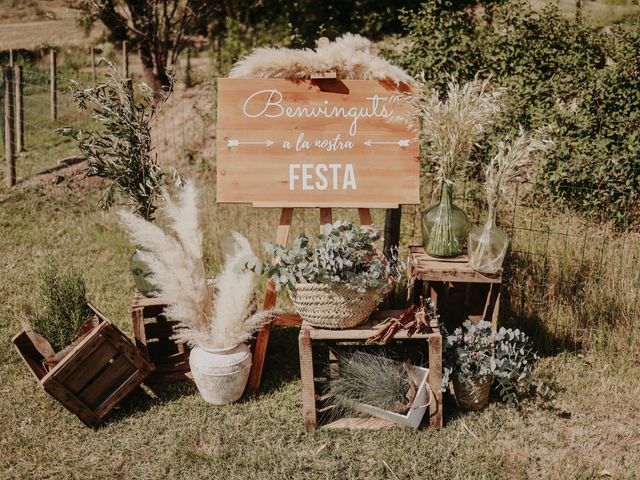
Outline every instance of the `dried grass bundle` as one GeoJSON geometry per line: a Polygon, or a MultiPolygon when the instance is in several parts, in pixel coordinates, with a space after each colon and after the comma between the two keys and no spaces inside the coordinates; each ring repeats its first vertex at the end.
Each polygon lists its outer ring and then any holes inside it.
{"type": "Polygon", "coordinates": [[[178,201],[174,202],[168,194],[163,195],[167,203],[161,212],[169,219],[169,227],[176,236],[169,235],[161,228],[124,210],[118,211],[122,222],[132,239],[142,247],[141,258],[152,270],[151,280],[167,303],[164,313],[169,318],[178,322],[174,338],[193,346],[199,345],[211,348],[226,348],[247,340],[264,322],[269,316],[268,312],[251,315],[256,277],[254,273],[234,271],[234,267],[242,257],[253,254],[247,240],[236,232],[225,244],[225,264],[221,273],[216,277],[213,289],[208,285],[203,262],[203,236],[199,225],[197,201],[198,193],[194,184],[186,184],[180,191],[178,201]]]}
{"type": "Polygon", "coordinates": [[[423,79],[419,82],[410,101],[421,121],[421,131],[428,159],[436,165],[436,181],[440,186],[445,182],[451,184],[457,172],[464,168],[473,149],[484,133],[486,128],[493,123],[495,116],[503,107],[501,100],[502,90],[491,88],[490,80],[475,79],[462,85],[452,80],[448,82],[446,98],[442,98],[438,91],[427,86],[423,79]]]}
{"type": "Polygon", "coordinates": [[[314,73],[335,70],[339,79],[351,79],[391,81],[398,83],[411,83],[412,79],[407,73],[376,54],[372,42],[359,35],[348,33],[331,42],[318,42],[317,49],[258,48],[235,64],[229,75],[233,78],[310,78],[314,73]]]}
{"type": "Polygon", "coordinates": [[[485,197],[490,211],[495,212],[500,198],[506,194],[506,188],[509,183],[518,178],[529,174],[537,153],[544,153],[553,147],[554,143],[548,139],[539,139],[536,135],[526,131],[520,125],[518,136],[511,142],[502,141],[497,143],[498,152],[484,168],[485,181],[484,186],[485,197]]]}

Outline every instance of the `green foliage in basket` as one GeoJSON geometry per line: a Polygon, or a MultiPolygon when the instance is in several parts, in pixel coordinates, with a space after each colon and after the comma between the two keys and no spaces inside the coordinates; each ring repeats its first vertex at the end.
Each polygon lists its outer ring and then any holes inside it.
{"type": "Polygon", "coordinates": [[[517,404],[521,394],[533,385],[531,378],[534,364],[538,360],[538,356],[532,349],[527,335],[517,329],[513,330],[502,327],[497,333],[493,333],[489,322],[483,321],[476,324],[467,319],[462,328],[455,329],[454,333],[446,335],[443,382],[442,387],[446,388],[452,375],[460,381],[468,384],[475,379],[486,379],[486,381],[494,381],[501,399],[511,405],[517,404]]]}
{"type": "Polygon", "coordinates": [[[61,271],[57,263],[49,257],[41,273],[40,285],[36,302],[33,310],[29,316],[34,330],[47,339],[53,348],[57,352],[69,345],[82,325],[93,313],[86,303],[86,288],[81,275],[72,269],[61,271]]]}
{"type": "Polygon", "coordinates": [[[375,242],[380,239],[379,229],[359,227],[348,222],[338,221],[333,224],[324,225],[315,245],[311,244],[306,234],[301,234],[289,248],[273,243],[265,244],[266,253],[274,260],[265,262],[255,257],[247,257],[241,261],[239,267],[251,270],[274,280],[278,290],[285,288],[293,289],[297,283],[315,283],[336,286],[342,285],[363,292],[370,289],[387,288],[401,276],[401,265],[394,254],[390,260],[385,257],[382,251],[375,246],[375,242]]]}

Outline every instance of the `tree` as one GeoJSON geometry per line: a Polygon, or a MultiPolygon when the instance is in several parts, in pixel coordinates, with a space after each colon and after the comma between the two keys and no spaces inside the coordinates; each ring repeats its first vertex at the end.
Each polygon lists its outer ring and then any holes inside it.
{"type": "Polygon", "coordinates": [[[207,4],[206,0],[84,0],[82,7],[84,14],[80,22],[87,28],[91,28],[96,21],[100,21],[108,28],[112,42],[127,40],[137,47],[144,72],[145,80],[153,89],[157,97],[162,90],[170,87],[169,69],[175,64],[178,56],[188,44],[188,35],[207,4]]]}

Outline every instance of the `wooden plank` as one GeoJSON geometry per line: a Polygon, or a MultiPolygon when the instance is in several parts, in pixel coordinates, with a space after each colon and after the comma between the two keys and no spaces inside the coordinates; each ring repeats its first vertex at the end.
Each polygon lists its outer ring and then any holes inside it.
{"type": "Polygon", "coordinates": [[[47,373],[41,363],[44,358],[34,345],[29,336],[25,331],[21,331],[11,339],[14,347],[20,357],[27,366],[36,379],[40,381],[47,373]]]}
{"type": "Polygon", "coordinates": [[[320,208],[320,225],[331,224],[332,222],[332,212],[331,208],[320,208]]]}
{"type": "Polygon", "coordinates": [[[282,315],[277,315],[271,323],[272,326],[299,326],[303,323],[300,315],[296,314],[284,314],[282,315]]]}
{"type": "Polygon", "coordinates": [[[372,417],[366,418],[348,417],[344,417],[323,425],[319,428],[323,430],[328,429],[335,429],[358,430],[366,429],[371,430],[398,428],[408,428],[405,426],[382,419],[372,417]]]}
{"type": "Polygon", "coordinates": [[[299,348],[300,366],[302,389],[303,417],[306,431],[315,430],[317,425],[315,389],[313,363],[312,343],[308,330],[302,329],[299,334],[299,348]]]}
{"type": "Polygon", "coordinates": [[[389,118],[410,118],[409,105],[399,100],[409,87],[388,82],[357,80],[218,79],[217,201],[224,203],[247,203],[283,206],[364,207],[419,203],[419,160],[418,143],[414,133],[401,121],[390,121],[389,118]]]}
{"type": "Polygon", "coordinates": [[[429,355],[429,374],[428,381],[431,392],[434,397],[429,406],[429,423],[431,427],[438,428],[442,428],[443,424],[443,414],[442,393],[440,389],[442,378],[442,338],[439,334],[429,337],[428,347],[429,355]]]}
{"type": "Polygon", "coordinates": [[[16,133],[15,137],[16,143],[16,153],[21,153],[24,149],[25,144],[24,135],[24,108],[23,85],[23,67],[20,65],[15,65],[14,69],[15,73],[15,119],[16,133]]]}
{"type": "Polygon", "coordinates": [[[50,96],[51,118],[53,121],[57,121],[57,52],[53,47],[50,51],[50,96]]]}
{"type": "Polygon", "coordinates": [[[107,328],[104,329],[103,334],[128,360],[133,365],[137,368],[145,370],[152,370],[153,366],[149,362],[133,345],[129,339],[119,330],[111,324],[107,324],[107,328]]]}
{"type": "MultiPolygon", "coordinates": [[[[259,387],[261,380],[269,337],[270,331],[270,324],[266,324],[258,333],[253,353],[253,360],[247,387],[249,391],[256,391],[259,387]]],[[[288,239],[293,213],[293,208],[283,208],[281,214],[276,236],[276,243],[282,245],[286,245],[288,239]]],[[[267,287],[263,304],[263,310],[271,310],[276,304],[277,294],[274,281],[269,281],[267,287]]]]}
{"type": "Polygon", "coordinates": [[[86,425],[90,427],[94,427],[99,424],[102,418],[97,414],[81,400],[60,383],[53,377],[53,376],[49,376],[44,379],[42,384],[45,390],[53,397],[57,400],[69,411],[75,415],[86,425]]]}
{"type": "Polygon", "coordinates": [[[86,387],[91,380],[102,370],[108,365],[110,360],[118,353],[117,349],[108,341],[104,341],[99,345],[85,361],[81,363],[77,362],[74,368],[70,368],[66,370],[64,376],[58,376],[57,379],[65,385],[72,393],[77,394],[86,387]]]}
{"type": "Polygon", "coordinates": [[[121,354],[114,358],[113,362],[105,369],[88,385],[82,391],[78,393],[78,397],[87,405],[92,409],[96,409],[113,391],[121,386],[131,375],[137,371],[136,367],[133,365],[125,355],[121,354]]]}
{"type": "Polygon", "coordinates": [[[131,314],[132,324],[134,335],[135,340],[137,348],[141,350],[144,354],[148,356],[149,354],[147,347],[147,339],[145,329],[144,315],[143,308],[132,308],[131,314]]]}
{"type": "Polygon", "coordinates": [[[176,321],[171,321],[165,320],[161,318],[157,318],[155,322],[150,322],[145,325],[146,338],[151,339],[156,338],[160,339],[164,339],[169,338],[174,335],[174,327],[180,323],[176,321]]]}
{"type": "Polygon", "coordinates": [[[127,396],[133,392],[145,379],[148,374],[148,372],[134,370],[134,373],[125,380],[123,380],[120,386],[107,397],[103,400],[96,410],[96,413],[103,418],[120,402],[127,396]]]}
{"type": "Polygon", "coordinates": [[[373,222],[372,219],[371,210],[368,208],[360,208],[358,209],[359,219],[362,226],[371,226],[373,222]]]}
{"type": "Polygon", "coordinates": [[[61,382],[67,377],[67,373],[75,369],[77,364],[82,364],[91,356],[93,352],[100,344],[104,342],[103,333],[106,327],[111,324],[107,322],[102,322],[73,348],[70,353],[65,356],[54,368],[50,370],[42,380],[44,383],[50,377],[54,377],[61,382]]]}

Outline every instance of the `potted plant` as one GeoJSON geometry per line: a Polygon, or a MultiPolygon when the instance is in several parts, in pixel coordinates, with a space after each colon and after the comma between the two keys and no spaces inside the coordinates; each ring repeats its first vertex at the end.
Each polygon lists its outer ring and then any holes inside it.
{"type": "Polygon", "coordinates": [[[158,226],[124,210],[119,213],[124,226],[134,241],[142,246],[141,257],[151,270],[151,280],[167,304],[164,313],[167,318],[177,322],[173,339],[191,346],[190,365],[194,381],[204,399],[212,404],[224,404],[239,400],[245,388],[251,365],[251,353],[246,343],[268,318],[269,312],[254,314],[256,274],[249,271],[241,271],[235,268],[240,259],[253,254],[248,241],[236,232],[224,245],[224,267],[211,283],[207,281],[203,259],[203,236],[199,225],[196,187],[187,183],[180,191],[178,201],[174,202],[169,195],[165,195],[165,205],[162,209],[169,221],[169,227],[175,235],[170,235],[158,226]]]}
{"type": "Polygon", "coordinates": [[[488,274],[493,274],[500,270],[509,245],[509,238],[496,224],[499,200],[505,194],[508,184],[525,175],[533,163],[536,154],[548,150],[553,143],[548,140],[539,140],[520,127],[518,136],[511,142],[499,142],[497,146],[498,152],[484,168],[485,181],[483,187],[488,209],[487,218],[483,226],[475,226],[469,233],[469,264],[477,271],[488,274]]]}
{"type": "Polygon", "coordinates": [[[333,377],[327,384],[324,398],[330,406],[332,416],[340,417],[350,413],[359,413],[369,415],[403,425],[418,428],[431,399],[428,383],[428,369],[412,365],[408,362],[402,363],[383,356],[356,351],[353,355],[337,355],[338,367],[338,375],[333,377]]]}
{"type": "Polygon", "coordinates": [[[81,276],[73,270],[61,271],[56,263],[49,259],[42,273],[42,279],[34,307],[25,307],[25,315],[22,320],[23,330],[12,339],[17,352],[45,390],[88,426],[97,426],[117,404],[137,387],[154,369],[133,344],[92,305],[85,299],[85,286],[81,276]]]}
{"type": "Polygon", "coordinates": [[[389,261],[374,244],[381,236],[376,228],[359,227],[348,222],[338,221],[333,224],[323,224],[316,245],[311,244],[306,234],[301,234],[293,243],[291,248],[272,243],[266,244],[266,251],[274,260],[264,262],[253,256],[243,259],[241,266],[274,280],[277,290],[287,289],[290,297],[301,318],[313,326],[327,328],[350,328],[365,321],[380,302],[384,295],[401,274],[396,257],[389,261]]]}
{"type": "MultiPolygon", "coordinates": [[[[86,129],[67,126],[56,131],[62,135],[72,137],[87,160],[86,175],[99,177],[111,181],[99,201],[100,206],[107,209],[113,205],[118,193],[127,197],[133,211],[143,219],[153,221],[162,187],[165,183],[165,174],[154,157],[151,134],[152,124],[169,95],[162,95],[159,101],[154,96],[154,92],[146,84],[140,84],[138,90],[134,89],[131,81],[122,77],[116,67],[103,58],[108,68],[104,82],[90,88],[83,88],[75,81],[71,81],[71,91],[80,109],[92,108],[91,116],[101,127],[97,129],[86,129]]],[[[145,295],[149,295],[156,289],[149,281],[149,270],[142,260],[139,249],[131,256],[131,270],[136,287],[145,295]]]]}
{"type": "Polygon", "coordinates": [[[435,178],[440,196],[439,203],[427,209],[422,216],[422,229],[423,245],[427,253],[433,256],[446,258],[460,255],[466,242],[468,231],[468,220],[466,214],[458,207],[453,204],[452,189],[456,175],[464,169],[475,146],[501,107],[500,99],[501,90],[491,90],[489,81],[476,79],[462,85],[449,81],[445,100],[435,89],[428,88],[423,82],[418,82],[416,93],[412,98],[415,110],[421,122],[421,132],[428,160],[435,164],[435,178]]]}
{"type": "Polygon", "coordinates": [[[482,321],[476,324],[467,319],[462,328],[458,327],[453,334],[446,334],[444,360],[443,391],[452,380],[457,402],[461,407],[472,410],[481,410],[486,406],[492,384],[496,384],[501,399],[510,404],[517,403],[519,395],[523,388],[530,384],[533,367],[538,357],[529,344],[529,339],[522,331],[502,328],[497,332],[492,332],[490,322],[482,321]]]}

